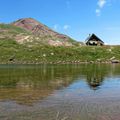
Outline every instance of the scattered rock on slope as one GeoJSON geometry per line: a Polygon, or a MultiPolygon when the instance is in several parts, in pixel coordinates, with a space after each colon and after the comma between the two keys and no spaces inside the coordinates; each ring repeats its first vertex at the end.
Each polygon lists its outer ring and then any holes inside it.
{"type": "MultiPolygon", "coordinates": [[[[31,35],[21,39],[21,41],[19,40],[17,41],[22,42],[20,41],[25,42],[31,42],[45,44],[56,46],[71,46],[78,45],[79,43],[73,40],[69,37],[65,35],[61,34],[58,33],[49,28],[45,25],[42,24],[34,19],[30,18],[23,18],[25,19],[20,19],[10,24],[18,27],[19,27],[31,33],[31,35]]],[[[20,36],[19,37],[20,39],[20,36]]]]}

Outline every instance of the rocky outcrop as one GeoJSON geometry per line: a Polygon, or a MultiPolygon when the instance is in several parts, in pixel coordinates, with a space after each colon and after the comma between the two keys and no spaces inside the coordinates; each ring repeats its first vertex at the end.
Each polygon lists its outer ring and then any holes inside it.
{"type": "MultiPolygon", "coordinates": [[[[24,40],[25,41],[29,42],[28,41],[34,42],[37,41],[38,43],[41,42],[49,45],[56,46],[73,46],[79,43],[77,43],[77,42],[73,40],[69,37],[65,35],[61,34],[58,33],[51,29],[45,25],[39,22],[32,18],[23,18],[25,19],[20,19],[10,24],[18,27],[19,27],[29,32],[32,36],[33,37],[28,37],[28,39],[23,39],[23,36],[21,40],[23,44],[24,40]]],[[[20,43],[20,40],[19,41],[20,43]]]]}

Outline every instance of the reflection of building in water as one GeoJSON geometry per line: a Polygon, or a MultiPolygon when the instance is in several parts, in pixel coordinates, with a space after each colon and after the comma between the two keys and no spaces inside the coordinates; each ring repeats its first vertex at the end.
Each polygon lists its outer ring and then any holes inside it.
{"type": "MultiPolygon", "coordinates": [[[[21,67],[15,67],[10,68],[10,69],[6,67],[5,69],[1,68],[0,69],[0,101],[9,100],[7,99],[16,101],[16,103],[27,105],[31,105],[36,102],[39,101],[41,101],[46,98],[50,95],[56,90],[65,88],[69,86],[73,83],[79,80],[82,81],[80,80],[86,79],[87,82],[91,89],[95,90],[99,88],[99,86],[101,86],[103,81],[105,77],[106,76],[113,73],[117,75],[119,75],[120,71],[120,65],[114,72],[112,71],[111,73],[111,69],[110,65],[97,65],[91,64],[93,65],[87,64],[80,65],[62,65],[40,66],[35,67],[37,66],[31,67],[33,66],[21,67]]],[[[115,69],[117,66],[115,67],[114,65],[115,69]]]]}
{"type": "Polygon", "coordinates": [[[93,68],[92,73],[91,71],[89,72],[88,70],[87,76],[87,80],[88,84],[90,87],[91,88],[95,90],[99,88],[102,84],[102,83],[104,80],[104,76],[105,76],[104,72],[99,69],[93,68]]]}
{"type": "Polygon", "coordinates": [[[88,83],[91,88],[95,90],[99,88],[99,85],[100,87],[103,81],[103,78],[102,77],[94,76],[96,77],[92,76],[90,77],[88,77],[87,80],[88,83]]]}

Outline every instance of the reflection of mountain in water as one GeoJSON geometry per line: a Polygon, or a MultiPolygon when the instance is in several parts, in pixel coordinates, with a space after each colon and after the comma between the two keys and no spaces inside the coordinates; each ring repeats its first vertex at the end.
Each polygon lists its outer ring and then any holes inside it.
{"type": "Polygon", "coordinates": [[[90,88],[95,89],[99,88],[100,84],[101,85],[105,78],[106,77],[112,74],[115,75],[119,75],[120,68],[119,64],[118,66],[108,65],[96,65],[92,64],[94,65],[40,65],[34,66],[36,65],[20,66],[11,66],[13,65],[5,66],[0,66],[0,100],[14,100],[21,104],[31,104],[39,100],[41,100],[48,96],[54,92],[54,90],[61,89],[68,86],[77,80],[81,80],[86,79],[87,82],[90,87],[90,88]]]}

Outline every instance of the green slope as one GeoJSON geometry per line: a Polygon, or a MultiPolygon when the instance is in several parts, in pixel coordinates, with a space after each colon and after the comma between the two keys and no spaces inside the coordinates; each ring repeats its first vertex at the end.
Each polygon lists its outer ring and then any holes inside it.
{"type": "Polygon", "coordinates": [[[22,64],[46,63],[67,63],[84,62],[89,61],[87,62],[94,61],[100,61],[105,62],[105,61],[109,62],[111,59],[112,58],[119,60],[120,60],[120,46],[113,46],[95,47],[90,47],[86,46],[78,47],[62,47],[44,46],[39,45],[33,46],[27,46],[23,44],[18,44],[16,41],[12,40],[3,40],[5,41],[0,41],[0,63],[16,63],[22,64]]]}

